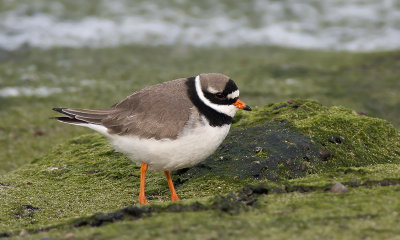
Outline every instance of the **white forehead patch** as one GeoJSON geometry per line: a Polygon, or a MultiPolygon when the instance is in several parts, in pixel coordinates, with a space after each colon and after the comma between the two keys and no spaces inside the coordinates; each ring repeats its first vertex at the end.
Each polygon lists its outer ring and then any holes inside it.
{"type": "Polygon", "coordinates": [[[234,117],[235,114],[238,109],[237,109],[235,105],[231,104],[232,105],[224,105],[216,104],[211,102],[205,97],[203,92],[201,88],[200,78],[199,74],[195,79],[195,84],[196,92],[201,101],[209,107],[217,111],[218,112],[225,114],[231,117],[234,117]]]}
{"type": "Polygon", "coordinates": [[[227,98],[230,99],[234,99],[239,97],[239,90],[237,90],[227,95],[227,98]]]}
{"type": "Polygon", "coordinates": [[[219,91],[214,88],[210,86],[207,88],[207,91],[213,94],[217,93],[219,91]]]}

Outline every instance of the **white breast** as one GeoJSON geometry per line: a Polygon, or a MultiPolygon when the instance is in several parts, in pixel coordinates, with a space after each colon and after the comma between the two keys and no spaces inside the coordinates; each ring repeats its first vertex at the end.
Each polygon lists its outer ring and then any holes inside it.
{"type": "Polygon", "coordinates": [[[156,170],[175,170],[195,165],[212,154],[222,142],[225,138],[230,129],[230,125],[225,125],[221,127],[212,127],[206,124],[207,120],[203,119],[202,123],[188,125],[176,140],[166,139],[157,140],[141,138],[134,136],[111,135],[104,131],[96,130],[104,134],[109,140],[116,151],[126,154],[132,160],[138,164],[142,162],[149,164],[149,169],[156,170]]]}

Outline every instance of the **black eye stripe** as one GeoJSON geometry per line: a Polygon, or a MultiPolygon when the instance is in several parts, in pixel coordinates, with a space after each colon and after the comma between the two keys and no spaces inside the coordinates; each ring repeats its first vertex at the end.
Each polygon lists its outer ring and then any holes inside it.
{"type": "Polygon", "coordinates": [[[231,79],[230,78],[223,92],[225,95],[226,96],[231,93],[236,92],[234,91],[238,90],[238,88],[234,81],[231,79]]]}
{"type": "Polygon", "coordinates": [[[237,100],[235,99],[230,99],[226,98],[226,97],[221,99],[217,98],[214,94],[207,92],[203,91],[204,96],[211,102],[216,104],[223,105],[228,105],[232,104],[237,100]]]}
{"type": "Polygon", "coordinates": [[[207,91],[203,91],[204,96],[211,102],[216,104],[225,105],[230,105],[234,103],[235,103],[238,98],[237,97],[233,99],[228,99],[227,96],[232,93],[238,90],[237,86],[233,80],[231,79],[229,79],[228,83],[227,83],[223,92],[222,91],[223,99],[216,95],[222,92],[214,93],[214,94],[207,91]]]}
{"type": "Polygon", "coordinates": [[[227,97],[227,95],[223,94],[225,93],[219,92],[215,94],[216,97],[220,99],[223,99],[227,97]]]}

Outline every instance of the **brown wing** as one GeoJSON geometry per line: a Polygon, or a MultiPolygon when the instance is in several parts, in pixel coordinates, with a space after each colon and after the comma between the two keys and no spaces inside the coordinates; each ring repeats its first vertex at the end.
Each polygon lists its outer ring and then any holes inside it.
{"type": "Polygon", "coordinates": [[[102,119],[101,124],[108,128],[113,133],[124,135],[133,135],[141,137],[160,139],[166,138],[175,139],[182,130],[189,119],[193,105],[187,95],[186,79],[180,79],[163,83],[143,89],[131,95],[117,104],[113,106],[106,118],[102,119]]]}

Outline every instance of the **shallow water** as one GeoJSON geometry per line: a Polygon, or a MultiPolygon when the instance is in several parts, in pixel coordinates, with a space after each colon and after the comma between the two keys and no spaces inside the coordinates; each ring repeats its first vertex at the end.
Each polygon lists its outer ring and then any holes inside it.
{"type": "Polygon", "coordinates": [[[186,0],[146,1],[127,1],[123,0],[105,1],[46,1],[42,0],[30,1],[18,1],[0,0],[0,48],[11,50],[18,48],[25,43],[34,47],[47,48],[57,46],[80,47],[106,47],[127,44],[160,45],[173,45],[177,44],[203,47],[212,46],[228,47],[242,45],[276,45],[292,47],[335,50],[368,51],[396,49],[400,48],[400,2],[395,0],[386,0],[382,1],[368,0],[361,1],[355,0],[346,1],[340,0],[306,0],[302,1],[288,0],[277,1],[273,0],[230,1],[203,1],[194,3],[186,0]]]}

